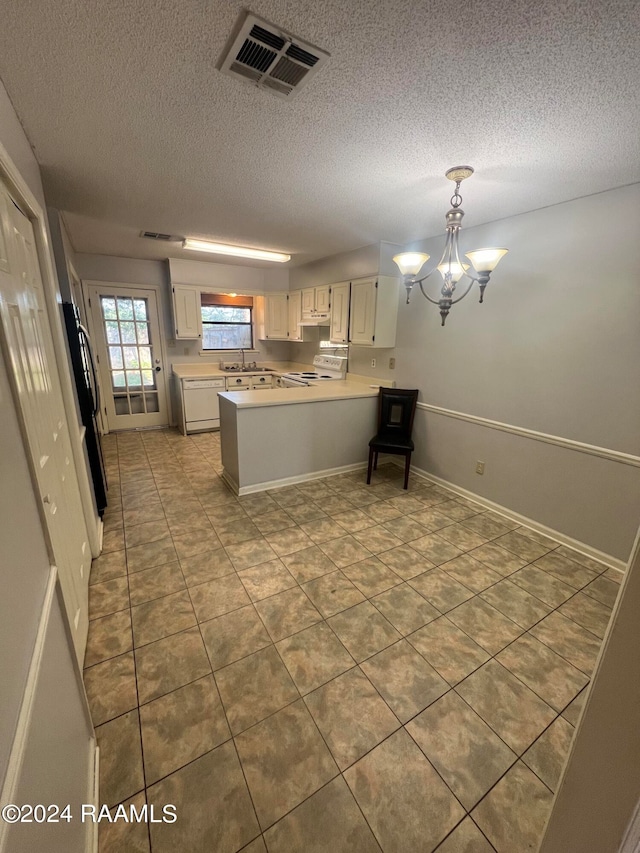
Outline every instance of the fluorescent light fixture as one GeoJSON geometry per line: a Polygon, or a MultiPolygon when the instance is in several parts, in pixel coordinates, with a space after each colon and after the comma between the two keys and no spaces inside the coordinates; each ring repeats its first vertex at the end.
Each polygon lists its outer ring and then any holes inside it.
{"type": "Polygon", "coordinates": [[[183,248],[196,251],[241,257],[260,260],[264,260],[278,262],[287,262],[292,257],[288,254],[246,247],[217,243],[190,238],[186,238],[183,242],[183,248]]]}

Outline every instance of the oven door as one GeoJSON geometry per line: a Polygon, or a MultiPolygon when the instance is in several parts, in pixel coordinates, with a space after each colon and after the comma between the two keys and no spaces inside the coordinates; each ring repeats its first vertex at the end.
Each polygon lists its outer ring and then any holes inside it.
{"type": "Polygon", "coordinates": [[[294,379],[283,375],[280,379],[281,387],[305,387],[309,385],[309,383],[303,380],[294,379]]]}

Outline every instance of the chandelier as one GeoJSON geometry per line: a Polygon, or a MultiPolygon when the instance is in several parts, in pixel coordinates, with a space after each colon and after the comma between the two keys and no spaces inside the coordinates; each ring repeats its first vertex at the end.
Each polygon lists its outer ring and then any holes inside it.
{"type": "Polygon", "coordinates": [[[454,193],[450,201],[452,206],[446,215],[446,239],[443,253],[438,265],[421,278],[417,277],[423,266],[430,258],[428,254],[417,252],[405,252],[392,257],[403,275],[408,305],[412,289],[417,283],[424,297],[431,303],[439,306],[443,327],[452,305],[462,300],[470,291],[474,283],[478,281],[480,292],[479,303],[482,303],[485,289],[489,281],[491,273],[508,250],[504,248],[484,248],[465,253],[465,257],[469,259],[470,265],[460,262],[458,242],[464,211],[460,208],[462,198],[459,192],[461,182],[473,174],[474,170],[471,166],[458,166],[448,170],[444,175],[456,184],[454,193]],[[443,281],[439,299],[432,298],[424,289],[423,283],[436,270],[442,275],[443,281]],[[468,283],[464,291],[454,298],[456,287],[461,279],[468,279],[468,283]],[[474,271],[469,271],[471,265],[474,271]]]}

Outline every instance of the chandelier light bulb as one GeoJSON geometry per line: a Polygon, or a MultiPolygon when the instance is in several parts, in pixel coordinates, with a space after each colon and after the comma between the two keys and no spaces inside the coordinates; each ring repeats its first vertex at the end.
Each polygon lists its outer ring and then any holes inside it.
{"type": "Polygon", "coordinates": [[[397,264],[402,274],[415,276],[430,257],[428,254],[417,252],[404,252],[393,257],[393,261],[397,264]]]}
{"type": "Polygon", "coordinates": [[[469,268],[469,264],[461,264],[457,262],[443,262],[436,267],[442,276],[443,280],[449,271],[451,274],[451,281],[456,284],[469,268]]]}
{"type": "Polygon", "coordinates": [[[504,248],[484,248],[469,252],[464,254],[471,262],[476,272],[481,273],[492,272],[498,264],[502,257],[509,251],[504,248]]]}

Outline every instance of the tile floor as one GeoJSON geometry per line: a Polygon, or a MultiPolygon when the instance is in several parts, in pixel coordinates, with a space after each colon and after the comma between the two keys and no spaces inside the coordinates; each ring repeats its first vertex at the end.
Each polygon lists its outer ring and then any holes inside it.
{"type": "Polygon", "coordinates": [[[615,571],[415,476],[403,493],[400,468],[384,464],[367,488],[362,471],[238,498],[223,485],[217,433],[185,437],[172,430],[109,435],[104,443],[111,488],[102,555],[93,562],[85,682],[101,752],[101,802],[177,805],[176,824],[101,824],[100,853],[233,853],[394,852],[401,853],[517,853],[536,849],[621,578],[615,571]]]}

